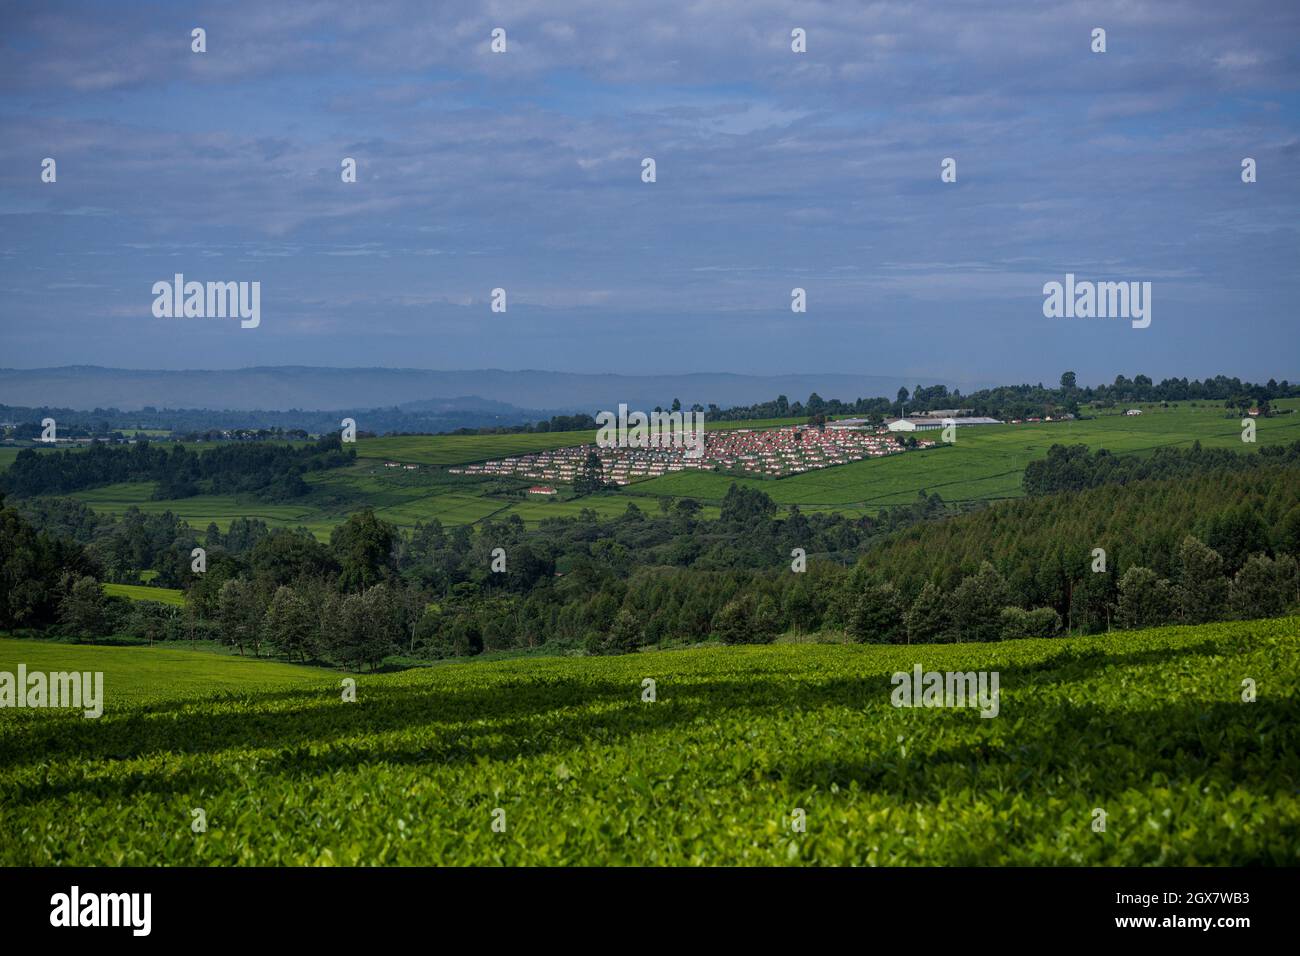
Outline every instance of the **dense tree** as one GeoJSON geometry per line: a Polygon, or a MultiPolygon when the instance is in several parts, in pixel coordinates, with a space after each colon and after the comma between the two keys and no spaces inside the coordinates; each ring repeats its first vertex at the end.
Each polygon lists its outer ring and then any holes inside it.
{"type": "Polygon", "coordinates": [[[222,641],[237,648],[242,657],[246,646],[252,646],[256,657],[260,648],[263,611],[254,585],[240,578],[231,578],[222,584],[219,594],[217,617],[222,641]]]}
{"type": "Polygon", "coordinates": [[[991,563],[986,561],[982,563],[978,572],[965,578],[948,596],[947,601],[949,618],[957,641],[993,641],[999,638],[1001,630],[1001,611],[1010,601],[1009,590],[1003,577],[991,563]]]}
{"type": "Polygon", "coordinates": [[[586,456],[581,471],[575,478],[573,485],[575,495],[581,496],[594,493],[603,489],[606,483],[603,474],[603,464],[599,454],[592,450],[586,456]]]}
{"type": "MultiPolygon", "coordinates": [[[[1053,443],[1046,457],[1029,463],[1022,478],[1022,486],[1028,495],[1045,495],[1137,481],[1183,477],[1212,473],[1248,471],[1277,464],[1292,464],[1300,462],[1300,441],[1284,446],[1269,446],[1257,452],[1236,452],[1226,449],[1205,449],[1198,441],[1186,450],[1175,447],[1159,447],[1150,456],[1116,455],[1104,448],[1090,454],[1086,445],[1065,446],[1053,443]]],[[[1226,528],[1221,534],[1249,535],[1254,529],[1226,528]]]]}
{"type": "Polygon", "coordinates": [[[43,627],[56,622],[59,604],[65,592],[64,581],[66,575],[93,576],[97,567],[78,544],[37,532],[14,508],[5,506],[4,496],[0,494],[0,629],[23,627],[43,627]]]}
{"type": "Polygon", "coordinates": [[[1243,567],[1250,556],[1257,553],[1266,553],[1269,549],[1269,536],[1267,527],[1257,511],[1248,504],[1240,503],[1224,511],[1210,516],[1202,525],[1200,536],[1205,543],[1222,557],[1224,571],[1232,576],[1243,567]]]}
{"type": "Polygon", "coordinates": [[[102,632],[105,621],[103,593],[99,583],[93,577],[69,575],[66,584],[66,592],[59,604],[59,620],[66,634],[85,640],[94,641],[102,632]]]}
{"type": "Polygon", "coordinates": [[[1300,559],[1300,504],[1291,507],[1286,513],[1279,524],[1276,536],[1278,551],[1300,559]]]}
{"type": "Polygon", "coordinates": [[[1006,639],[1043,638],[1056,636],[1061,626],[1061,618],[1053,608],[1038,608],[1027,610],[1010,605],[1000,612],[1001,638],[1006,639]]]}
{"type": "Polygon", "coordinates": [[[157,482],[156,498],[163,500],[206,492],[217,494],[250,494],[271,502],[305,495],[309,489],[302,476],[309,471],[344,466],[355,459],[355,450],[343,451],[335,433],[305,447],[263,442],[220,444],[198,452],[177,443],[168,448],[142,440],[130,446],[95,443],[86,449],[39,453],[29,448],[21,450],[9,468],[0,477],[0,487],[16,496],[56,495],[121,482],[157,482]]]}
{"type": "Polygon", "coordinates": [[[768,495],[759,490],[732,483],[722,501],[721,516],[722,523],[740,526],[747,526],[760,522],[770,521],[776,511],[776,505],[768,495]]]}
{"type": "Polygon", "coordinates": [[[645,629],[639,618],[632,610],[625,608],[618,612],[606,633],[598,635],[593,633],[592,637],[588,644],[588,649],[595,653],[603,654],[616,653],[626,653],[636,650],[643,642],[645,629]]]}
{"type": "Polygon", "coordinates": [[[1132,565],[1119,580],[1116,620],[1121,628],[1141,628],[1155,626],[1170,621],[1174,613],[1176,597],[1169,581],[1161,578],[1149,568],[1132,565]]]}
{"type": "Polygon", "coordinates": [[[715,615],[711,628],[715,637],[727,644],[758,644],[769,643],[775,639],[778,627],[774,607],[770,598],[761,598],[753,592],[745,592],[728,601],[715,615]]]}
{"type": "Polygon", "coordinates": [[[339,567],[329,547],[320,542],[308,531],[293,531],[286,529],[275,529],[258,539],[252,548],[248,560],[253,577],[264,590],[289,584],[304,578],[318,578],[338,573],[339,567]]]}
{"type": "Polygon", "coordinates": [[[1232,581],[1229,593],[1229,606],[1233,616],[1243,619],[1278,616],[1284,612],[1294,593],[1295,559],[1283,555],[1277,562],[1262,554],[1256,554],[1247,559],[1232,581]]]}
{"type": "Polygon", "coordinates": [[[1224,616],[1228,585],[1221,556],[1195,537],[1188,534],[1178,548],[1177,563],[1179,568],[1176,591],[1180,619],[1186,623],[1203,623],[1224,616]]]}
{"type": "Polygon", "coordinates": [[[331,548],[340,567],[339,586],[342,591],[352,593],[359,592],[387,580],[392,574],[394,562],[393,549],[396,529],[390,524],[376,517],[373,510],[367,508],[349,517],[345,523],[336,527],[331,534],[331,548]]]}
{"type": "Polygon", "coordinates": [[[1025,384],[984,389],[965,396],[942,385],[916,387],[912,392],[902,387],[894,397],[859,398],[854,401],[821,398],[814,394],[804,404],[781,395],[775,400],[720,409],[717,405],[709,405],[709,421],[730,421],[811,416],[815,407],[817,417],[852,415],[866,417],[901,414],[904,406],[912,413],[958,406],[971,409],[976,414],[1005,419],[1040,417],[1065,411],[1076,412],[1081,402],[1109,408],[1119,403],[1181,401],[1217,401],[1235,397],[1230,407],[1238,409],[1256,404],[1262,411],[1273,399],[1300,396],[1300,385],[1271,381],[1264,385],[1253,385],[1224,375],[1202,381],[1171,377],[1155,384],[1148,375],[1118,376],[1112,385],[1080,387],[1073,372],[1063,373],[1059,388],[1025,384]]]}
{"type": "Polygon", "coordinates": [[[311,609],[292,587],[282,585],[276,589],[262,621],[262,640],[281,656],[306,661],[315,649],[315,639],[316,623],[311,609]]]}
{"type": "Polygon", "coordinates": [[[903,643],[906,639],[906,629],[904,621],[906,605],[900,593],[891,583],[868,585],[860,594],[850,615],[847,631],[857,642],[880,643],[903,643]]]}
{"type": "MultiPolygon", "coordinates": [[[[237,648],[269,641],[277,654],[375,668],[390,654],[436,657],[541,646],[606,649],[706,640],[765,641],[785,630],[842,629],[863,640],[952,641],[1053,633],[1058,616],[1074,631],[1262,614],[1300,601],[1292,557],[1300,529],[1300,467],[1284,450],[1260,449],[1249,465],[1195,448],[1164,460],[1170,471],[1130,472],[1105,456],[1061,449],[1049,480],[1075,489],[959,509],[932,493],[866,518],[797,510],[778,518],[773,500],[751,484],[730,488],[719,519],[707,519],[698,501],[678,498],[665,509],[628,507],[620,516],[602,520],[592,510],[526,527],[516,518],[445,528],[433,521],[403,535],[368,512],[354,515],[323,545],[305,531],[272,530],[255,518],[198,535],[175,515],[134,513],[94,521],[54,498],[21,501],[23,512],[50,516],[66,538],[38,536],[18,513],[0,507],[0,611],[9,627],[45,626],[57,619],[63,574],[98,575],[92,555],[107,567],[101,580],[139,581],[146,570],[188,587],[187,619],[180,624],[114,600],[105,604],[104,634],[119,628],[154,641],[160,635],[205,635],[208,625],[237,648]],[[200,541],[209,550],[206,573],[190,572],[190,548],[200,541]],[[1223,547],[1218,563],[1184,541],[1189,535],[1223,547]],[[237,596],[258,609],[254,632],[242,628],[237,596]],[[507,573],[492,573],[490,555],[497,546],[507,550],[507,573]],[[1095,574],[1090,555],[1095,546],[1107,551],[1107,570],[1095,574]],[[791,549],[807,553],[807,571],[791,574],[791,549]],[[243,585],[224,604],[222,594],[231,580],[243,585]]],[[[913,395],[939,401],[938,393],[919,387],[913,395]]]]}
{"type": "Polygon", "coordinates": [[[926,582],[910,606],[905,616],[905,626],[908,643],[917,644],[945,642],[954,639],[953,621],[950,614],[949,603],[945,595],[932,582],[926,582]]]}

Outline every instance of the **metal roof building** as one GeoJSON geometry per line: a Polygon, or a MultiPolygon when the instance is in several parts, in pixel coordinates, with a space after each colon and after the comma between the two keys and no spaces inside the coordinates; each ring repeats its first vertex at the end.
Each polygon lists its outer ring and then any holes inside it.
{"type": "Polygon", "coordinates": [[[906,432],[943,429],[945,422],[951,422],[957,426],[990,425],[1003,424],[999,420],[988,417],[961,417],[945,419],[940,419],[925,417],[906,417],[888,421],[887,426],[892,432],[906,432]]]}

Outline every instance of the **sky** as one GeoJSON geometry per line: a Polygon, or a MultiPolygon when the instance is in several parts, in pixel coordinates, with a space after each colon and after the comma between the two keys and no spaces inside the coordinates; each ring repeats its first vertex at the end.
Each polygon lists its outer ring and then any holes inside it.
{"type": "Polygon", "coordinates": [[[1300,379],[1296,306],[1300,295],[1300,4],[1293,2],[790,2],[786,0],[397,2],[42,3],[0,3],[0,367],[101,366],[171,369],[298,365],[644,373],[853,373],[967,381],[1052,381],[1069,368],[1087,385],[1126,375],[1300,379]],[[189,281],[260,282],[261,323],[154,316],[152,286],[179,273],[189,281]],[[1151,320],[1044,317],[1044,283],[1077,280],[1151,282],[1151,320]],[[806,289],[807,312],[791,311],[793,288],[806,289]],[[940,181],[943,159],[956,159],[956,182],[940,181]],[[491,311],[492,289],[506,289],[506,312],[491,311]],[[356,183],[342,182],[343,158],[356,159],[356,183]],[[1257,182],[1242,182],[1244,157],[1255,159],[1257,182]],[[194,27],[206,30],[206,53],[192,51],[194,27]],[[56,160],[56,182],[42,182],[43,159],[56,160]],[[493,29],[505,30],[505,53],[490,49],[493,29]],[[806,53],[791,50],[794,29],[806,31],[806,53]],[[644,158],[654,158],[656,182],[642,181],[644,158]],[[1095,27],[1105,29],[1106,52],[1093,52],[1095,27]]]}

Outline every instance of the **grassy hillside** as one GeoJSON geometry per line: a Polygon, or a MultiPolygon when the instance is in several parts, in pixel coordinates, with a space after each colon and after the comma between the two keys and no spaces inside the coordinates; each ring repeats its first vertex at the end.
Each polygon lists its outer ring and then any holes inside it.
{"type": "MultiPolygon", "coordinates": [[[[615,496],[590,498],[580,502],[525,501],[487,493],[494,483],[447,475],[445,466],[594,440],[594,434],[579,432],[476,436],[406,436],[360,440],[357,464],[307,476],[313,493],[288,503],[273,504],[226,495],[203,495],[185,499],[152,501],[152,483],[119,484],[73,494],[99,512],[120,514],[132,504],[147,512],[171,511],[201,530],[213,521],[224,530],[235,517],[260,518],[273,526],[306,526],[322,539],[351,513],[370,506],[381,517],[404,528],[436,518],[449,527],[517,514],[530,525],[557,514],[575,514],[587,506],[606,517],[623,513],[629,499],[645,510],[656,510],[659,497],[692,497],[711,504],[705,516],[715,516],[716,506],[733,482],[762,489],[784,508],[796,505],[806,511],[836,511],[856,516],[915,501],[919,491],[938,492],[949,502],[1020,497],[1023,471],[1028,462],[1043,457],[1053,443],[1102,446],[1118,454],[1147,454],[1159,447],[1202,445],[1247,450],[1300,440],[1300,414],[1259,421],[1256,445],[1243,445],[1237,417],[1226,418],[1221,407],[1183,405],[1166,409],[1151,405],[1137,418],[1113,412],[1089,421],[963,428],[955,445],[819,470],[776,481],[738,478],[713,473],[681,472],[632,484],[615,496]],[[386,459],[422,465],[418,471],[384,469],[386,459]]],[[[755,427],[779,422],[718,422],[720,428],[755,427]]],[[[1293,400],[1277,404],[1282,407],[1300,406],[1293,400]]]]}
{"type": "MultiPolygon", "coordinates": [[[[925,452],[851,463],[772,482],[696,472],[682,472],[638,483],[629,489],[630,494],[684,496],[720,501],[733,481],[762,489],[780,505],[851,506],[872,510],[887,505],[912,503],[920,490],[939,493],[949,502],[1019,497],[1023,470],[1029,461],[1045,456],[1051,444],[1084,444],[1122,454],[1148,454],[1161,446],[1188,447],[1198,440],[1203,446],[1250,450],[1267,445],[1286,444],[1300,439],[1300,414],[1259,421],[1255,446],[1241,443],[1240,417],[1225,418],[1223,409],[1185,404],[1175,407],[1144,406],[1144,415],[1126,418],[1121,411],[1084,421],[958,428],[955,444],[925,452]]],[[[1296,407],[1298,403],[1294,400],[1278,403],[1280,407],[1296,407]]]]}
{"type": "MultiPolygon", "coordinates": [[[[576,514],[585,506],[606,517],[624,513],[630,498],[593,498],[578,502],[521,501],[484,495],[482,482],[440,483],[431,474],[426,481],[384,474],[382,467],[368,459],[340,472],[308,476],[314,493],[287,505],[249,501],[230,495],[204,495],[183,499],[152,501],[153,483],[123,483],[71,494],[98,512],[120,516],[131,505],[147,513],[172,512],[200,531],[213,522],[224,531],[237,517],[258,518],[273,527],[306,527],[323,540],[352,513],[369,507],[381,518],[402,527],[412,527],[419,521],[439,520],[448,527],[472,523],[488,517],[502,518],[516,511],[530,525],[550,516],[576,514]]],[[[658,508],[655,500],[637,499],[639,508],[658,508]]]]}
{"type": "Polygon", "coordinates": [[[595,441],[595,432],[548,432],[493,435],[396,436],[362,439],[358,441],[358,455],[364,458],[434,465],[456,465],[588,443],[595,441]]]}
{"type": "Polygon", "coordinates": [[[175,606],[185,606],[184,592],[178,589],[109,583],[104,583],[102,587],[105,594],[112,596],[118,596],[139,601],[154,601],[175,606]]]}
{"type": "Polygon", "coordinates": [[[158,501],[150,500],[156,485],[152,482],[127,482],[76,492],[69,496],[83,501],[97,512],[119,515],[132,505],[146,513],[159,513],[170,511],[201,530],[212,520],[224,528],[236,517],[260,518],[276,525],[292,525],[306,520],[312,516],[314,509],[300,504],[273,504],[261,502],[244,502],[232,495],[199,495],[187,498],[158,501]]]}
{"type": "MultiPolygon", "coordinates": [[[[338,679],[333,672],[310,667],[184,649],[94,646],[21,640],[0,636],[0,670],[14,673],[19,662],[27,665],[28,671],[102,671],[105,675],[105,714],[126,714],[136,708],[163,701],[176,702],[195,697],[209,700],[224,695],[250,693],[270,694],[338,679]]],[[[0,709],[0,760],[7,768],[15,755],[8,748],[27,721],[58,720],[65,716],[55,711],[21,711],[0,709]]]]}
{"type": "Polygon", "coordinates": [[[0,640],[0,668],[103,669],[107,708],[98,722],[56,711],[0,711],[0,864],[307,864],[1300,864],[1300,618],[990,645],[720,647],[609,658],[549,658],[449,666],[358,678],[358,702],[343,703],[337,674],[176,651],[80,647],[0,640]],[[890,675],[918,663],[930,670],[998,670],[1001,713],[989,720],[970,709],[893,708],[890,675]],[[207,833],[191,833],[191,809],[206,811],[207,833]],[[1241,701],[1242,678],[1257,682],[1258,701],[1241,701]],[[796,807],[806,811],[806,833],[787,825],[796,807]],[[646,677],[657,681],[657,701],[641,700],[646,677]],[[1091,829],[1097,807],[1109,816],[1104,834],[1091,829]],[[490,827],[497,807],[505,811],[505,833],[490,827]]]}

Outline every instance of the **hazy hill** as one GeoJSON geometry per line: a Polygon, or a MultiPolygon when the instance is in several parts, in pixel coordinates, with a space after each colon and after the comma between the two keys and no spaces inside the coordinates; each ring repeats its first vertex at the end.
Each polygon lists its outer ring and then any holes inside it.
{"type": "MultiPolygon", "coordinates": [[[[815,391],[824,398],[851,400],[861,397],[893,396],[901,385],[912,389],[919,381],[892,376],[825,374],[758,376],[721,373],[649,376],[499,370],[440,371],[416,369],[338,368],[287,366],[208,371],[127,370],[87,366],[38,369],[0,369],[0,405],[138,409],[146,406],[175,408],[313,410],[368,409],[455,398],[459,407],[475,398],[484,401],[478,410],[487,411],[496,403],[520,408],[591,412],[626,403],[635,408],[665,404],[678,397],[687,406],[696,403],[726,406],[771,400],[780,394],[802,401],[815,391]]],[[[919,384],[945,384],[968,392],[988,384],[926,379],[919,384]]]]}

